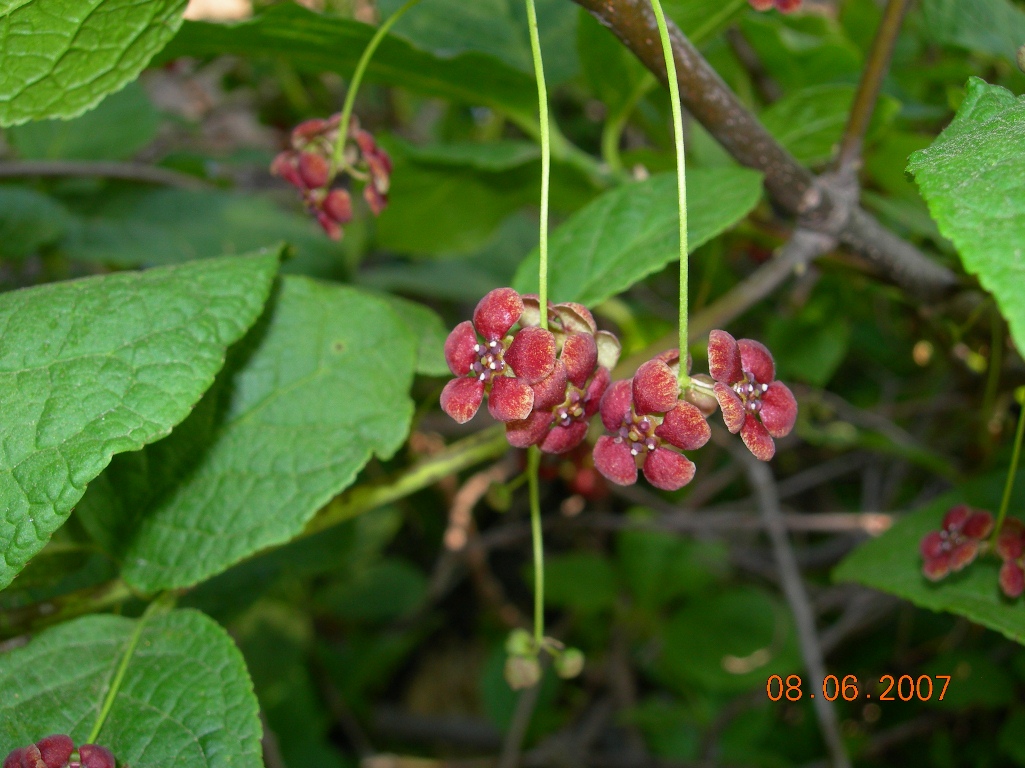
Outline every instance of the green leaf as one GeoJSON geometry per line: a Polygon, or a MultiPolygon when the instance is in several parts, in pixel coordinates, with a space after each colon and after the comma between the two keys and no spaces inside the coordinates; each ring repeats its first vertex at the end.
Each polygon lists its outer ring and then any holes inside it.
{"type": "MultiPolygon", "coordinates": [[[[763,112],[760,117],[764,125],[800,162],[811,165],[823,163],[832,157],[846,125],[856,90],[854,86],[840,85],[818,85],[790,92],[763,112]]],[[[893,97],[884,94],[879,97],[869,128],[868,140],[893,121],[900,109],[900,103],[893,97]]]]}
{"type": "Polygon", "coordinates": [[[139,273],[119,273],[0,294],[0,445],[0,510],[0,587],[7,586],[30,558],[41,549],[114,454],[137,449],[164,436],[188,414],[224,363],[226,348],[242,336],[258,316],[267,297],[278,262],[277,252],[254,256],[222,258],[139,273]]]}
{"type": "Polygon", "coordinates": [[[536,143],[517,140],[500,140],[488,143],[458,142],[439,144],[416,145],[391,137],[389,141],[401,146],[400,153],[409,159],[425,165],[460,166],[495,172],[508,170],[538,160],[540,156],[540,150],[536,143]]]}
{"type": "Polygon", "coordinates": [[[923,30],[931,39],[941,43],[1001,57],[1014,64],[1017,48],[1025,42],[1025,11],[1006,0],[925,0],[922,9],[924,19],[923,30]]]}
{"type": "Polygon", "coordinates": [[[0,17],[0,126],[16,125],[33,119],[74,117],[95,106],[105,95],[119,90],[136,77],[152,58],[174,35],[180,25],[186,0],[33,0],[0,17]]]}
{"type": "MultiPolygon", "coordinates": [[[[679,257],[679,225],[675,174],[659,174],[645,181],[622,186],[602,195],[580,210],[553,232],[549,245],[552,255],[549,279],[549,294],[556,302],[575,301],[591,306],[619,293],[679,257]]],[[[761,196],[761,174],[735,166],[687,171],[688,243],[691,252],[741,219],[755,206],[761,196]]],[[[513,286],[523,293],[536,293],[539,255],[536,249],[520,264],[513,286]]]]}
{"type": "Polygon", "coordinates": [[[336,582],[318,593],[316,600],[319,608],[347,622],[380,622],[393,620],[411,613],[423,602],[428,590],[428,582],[422,572],[410,563],[398,558],[386,558],[364,570],[351,579],[336,582]]]}
{"type": "Polygon", "coordinates": [[[742,18],[739,26],[745,38],[758,55],[759,60],[773,79],[780,85],[785,93],[810,85],[834,83],[849,83],[857,81],[862,67],[862,53],[849,38],[836,20],[817,14],[801,14],[783,18],[769,14],[751,13],[742,18]]]}
{"type": "Polygon", "coordinates": [[[189,586],[220,572],[249,555],[297,536],[317,510],[348,485],[374,454],[388,459],[405,440],[414,407],[408,395],[415,363],[417,339],[385,302],[356,290],[297,277],[283,279],[266,315],[233,353],[218,381],[189,418],[165,440],[140,453],[120,457],[94,485],[77,510],[90,532],[123,561],[123,578],[143,591],[189,586]]]}
{"type": "Polygon", "coordinates": [[[573,609],[586,614],[611,608],[615,603],[618,587],[616,574],[608,560],[602,556],[594,553],[576,552],[546,559],[545,567],[545,596],[548,603],[573,609]]]}
{"type": "Polygon", "coordinates": [[[122,90],[105,99],[94,109],[72,120],[49,120],[33,122],[10,128],[6,135],[21,157],[31,159],[117,160],[130,158],[155,138],[160,122],[159,114],[139,84],[131,83],[122,90]]]}
{"type": "Polygon", "coordinates": [[[449,332],[439,315],[425,305],[389,294],[379,294],[380,298],[387,302],[391,308],[402,320],[411,334],[420,339],[417,354],[416,373],[429,376],[450,376],[451,374],[444,356],[444,344],[449,332]]]}
{"type": "Polygon", "coordinates": [[[25,646],[5,654],[0,670],[0,752],[26,745],[52,733],[67,733],[78,746],[88,739],[121,664],[127,656],[124,674],[113,693],[112,704],[95,741],[113,751],[120,765],[192,768],[258,768],[262,767],[258,705],[241,655],[228,634],[208,617],[189,609],[134,620],[106,614],[84,617],[43,632],[25,646]]]}
{"type": "Polygon", "coordinates": [[[211,257],[223,253],[242,253],[284,240],[296,248],[297,258],[286,263],[289,272],[299,266],[310,272],[332,276],[342,270],[343,248],[329,239],[307,215],[288,213],[266,198],[217,190],[194,191],[166,188],[143,190],[130,188],[106,193],[69,227],[68,235],[59,245],[68,258],[118,266],[161,265],[211,257]]]}
{"type": "MultiPolygon", "coordinates": [[[[728,571],[728,556],[723,544],[713,541],[692,541],[664,532],[652,530],[625,530],[617,538],[617,554],[620,571],[636,602],[650,609],[656,609],[683,595],[696,595],[710,590],[728,571]]],[[[651,515],[639,515],[635,513],[631,517],[638,520],[651,519],[651,515]]]]}
{"type": "Polygon", "coordinates": [[[664,4],[665,11],[677,24],[695,45],[701,45],[731,22],[746,12],[749,6],[746,0],[667,0],[664,4]]]}
{"type": "Polygon", "coordinates": [[[1019,350],[1025,352],[1025,304],[1021,300],[1021,288],[1025,280],[1025,96],[1016,97],[1004,88],[989,85],[976,77],[968,80],[966,97],[954,119],[930,147],[912,154],[908,164],[943,235],[953,242],[967,271],[977,275],[982,285],[993,294],[1010,327],[1011,334],[1019,350]]]}
{"type": "MultiPolygon", "coordinates": [[[[316,73],[334,71],[349,79],[362,52],[374,32],[374,27],[357,22],[315,13],[291,3],[276,5],[251,20],[232,25],[188,21],[162,55],[161,61],[181,57],[231,54],[284,60],[300,70],[316,73]]],[[[489,106],[526,121],[536,121],[537,101],[533,77],[515,69],[491,56],[472,51],[448,58],[428,53],[392,35],[383,40],[366,71],[369,79],[400,86],[425,95],[439,97],[473,105],[489,106]]]]}
{"type": "MultiPolygon", "coordinates": [[[[958,614],[998,632],[1019,643],[1025,644],[1025,615],[1020,604],[1003,598],[998,585],[999,562],[994,558],[984,557],[964,570],[937,583],[930,582],[921,573],[920,541],[930,530],[939,530],[944,513],[955,504],[966,503],[976,507],[995,510],[1001,498],[1004,474],[997,473],[964,486],[903,517],[885,534],[860,546],[833,571],[834,581],[852,581],[898,596],[924,608],[958,614]]],[[[1021,509],[1025,502],[1025,472],[1019,472],[1010,509],[1021,509]]]]}
{"type": "MultiPolygon", "coordinates": [[[[532,74],[533,68],[525,10],[522,0],[432,0],[431,4],[405,16],[394,26],[394,34],[405,38],[418,47],[444,57],[449,57],[473,51],[490,55],[523,72],[532,74]]],[[[536,5],[540,41],[544,59],[546,79],[550,85],[563,83],[575,75],[577,63],[575,46],[571,42],[575,32],[576,9],[562,0],[537,0],[536,5]]],[[[378,4],[382,18],[389,16],[401,6],[404,0],[379,0],[378,4]]]]}
{"type": "Polygon", "coordinates": [[[40,248],[56,243],[64,234],[71,218],[66,209],[49,196],[24,187],[12,186],[1,186],[0,191],[0,258],[19,259],[36,253],[40,248]]]}
{"type": "Polygon", "coordinates": [[[712,691],[732,692],[746,690],[764,684],[770,674],[786,675],[799,667],[800,661],[792,619],[788,611],[767,593],[752,587],[740,587],[727,592],[696,597],[670,619],[664,630],[664,649],[657,668],[668,680],[679,685],[698,684],[712,691]]]}

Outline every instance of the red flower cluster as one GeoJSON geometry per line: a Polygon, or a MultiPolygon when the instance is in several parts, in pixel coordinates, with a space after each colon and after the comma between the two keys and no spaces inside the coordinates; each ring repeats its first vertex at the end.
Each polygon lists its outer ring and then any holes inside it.
{"type": "Polygon", "coordinates": [[[271,171],[299,189],[307,208],[330,237],[336,240],[342,236],[342,226],[352,220],[352,203],[349,191],[344,188],[332,186],[340,170],[352,178],[365,181],[363,195],[373,213],[378,216],[386,206],[392,163],[387,153],[377,145],[372,135],[360,127],[355,117],[350,122],[342,162],[339,168],[333,168],[333,155],[339,136],[340,115],[335,115],[328,119],[314,119],[303,122],[294,128],[291,134],[291,149],[279,153],[272,162],[271,171]]]}
{"type": "Polygon", "coordinates": [[[993,530],[993,518],[989,512],[982,510],[975,510],[962,503],[950,509],[943,518],[941,530],[928,533],[920,542],[920,551],[923,557],[923,574],[932,581],[940,580],[951,572],[959,571],[974,561],[980,550],[980,546],[993,530]]]}
{"type": "Polygon", "coordinates": [[[751,7],[758,11],[766,11],[770,10],[774,7],[782,13],[791,13],[801,8],[802,0],[748,0],[751,7]]]}
{"type": "Polygon", "coordinates": [[[3,768],[115,768],[115,759],[112,753],[104,747],[93,744],[85,744],[78,748],[76,759],[74,743],[68,735],[56,734],[44,738],[34,744],[13,750],[3,762],[3,768]]]}
{"type": "Polygon", "coordinates": [[[720,406],[729,431],[738,432],[757,459],[769,460],[775,452],[773,438],[788,435],[796,420],[797,404],[788,386],[776,381],[773,357],[763,345],[747,339],[736,340],[724,331],[712,331],[709,344],[710,376],[690,376],[690,385],[681,393],[678,382],[680,355],[675,349],[641,365],[633,378],[610,385],[611,370],[617,363],[621,346],[613,334],[598,330],[591,312],[577,303],[551,304],[546,308],[549,330],[540,328],[541,310],[537,296],[522,296],[511,288],[497,288],[485,296],[475,308],[473,320],[457,324],[445,342],[445,356],[453,376],[440,395],[442,409],[460,424],[472,419],[487,395],[490,415],[505,423],[507,439],[514,447],[538,446],[548,454],[570,453],[585,440],[591,418],[598,412],[608,433],[598,439],[593,452],[595,468],[607,479],[622,486],[636,482],[639,467],[648,480],[659,489],[677,490],[691,481],[696,467],[682,452],[702,447],[712,434],[705,419],[720,406]]]}

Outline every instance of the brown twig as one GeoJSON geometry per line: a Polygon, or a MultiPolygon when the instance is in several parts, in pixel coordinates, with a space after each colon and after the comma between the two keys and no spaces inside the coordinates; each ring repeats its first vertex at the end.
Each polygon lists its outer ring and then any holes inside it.
{"type": "Polygon", "coordinates": [[[876,33],[869,56],[862,74],[836,160],[837,171],[842,176],[848,175],[853,178],[860,166],[863,143],[890,63],[903,20],[910,0],[889,0],[876,33]]]}
{"type": "Polygon", "coordinates": [[[191,190],[211,189],[211,185],[198,177],[159,167],[141,163],[100,161],[44,160],[31,160],[27,161],[8,161],[0,163],[0,178],[43,177],[94,177],[109,178],[168,186],[191,190]]]}
{"type": "MultiPolygon", "coordinates": [[[[742,444],[716,430],[715,437],[742,465],[756,494],[761,513],[773,550],[783,592],[794,616],[802,657],[812,680],[823,680],[826,676],[824,657],[816,627],[814,614],[784,522],[774,478],[768,465],[753,457],[742,444]]],[[[813,701],[820,729],[835,768],[849,768],[850,761],[841,737],[838,718],[833,704],[823,696],[813,701]]]]}
{"type": "MultiPolygon", "coordinates": [[[[949,270],[931,261],[914,247],[883,228],[872,216],[856,206],[854,201],[837,198],[837,186],[828,179],[818,179],[779,144],[750,111],[746,109],[721,78],[675,25],[669,21],[669,29],[683,104],[688,110],[740,164],[762,171],[769,194],[780,207],[799,217],[803,227],[832,236],[867,257],[908,292],[927,298],[947,293],[958,284],[957,276],[949,270]]],[[[649,0],[574,0],[614,33],[663,84],[667,82],[665,64],[649,0]]]]}

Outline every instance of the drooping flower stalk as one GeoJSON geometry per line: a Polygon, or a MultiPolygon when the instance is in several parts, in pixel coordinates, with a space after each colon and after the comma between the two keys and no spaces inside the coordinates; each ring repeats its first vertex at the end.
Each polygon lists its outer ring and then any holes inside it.
{"type": "Polygon", "coordinates": [[[1019,463],[1023,438],[1025,434],[1025,386],[1016,390],[1016,398],[1020,405],[1020,409],[1010,464],[1002,498],[992,536],[992,544],[996,546],[1007,512],[1019,463]]]}

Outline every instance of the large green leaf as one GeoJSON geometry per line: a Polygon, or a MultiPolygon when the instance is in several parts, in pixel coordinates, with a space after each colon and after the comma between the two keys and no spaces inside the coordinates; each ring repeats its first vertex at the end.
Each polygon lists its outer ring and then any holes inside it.
{"type": "MultiPolygon", "coordinates": [[[[819,164],[831,158],[846,126],[856,90],[853,85],[829,85],[813,86],[790,92],[763,112],[761,119],[766,128],[800,161],[807,164],[819,164]]],[[[876,105],[869,130],[869,140],[881,129],[893,121],[900,109],[900,103],[893,97],[883,94],[876,105]]]]}
{"type": "MultiPolygon", "coordinates": [[[[573,301],[593,305],[621,292],[648,275],[661,269],[679,256],[679,228],[675,174],[659,174],[645,181],[620,187],[604,194],[580,210],[554,232],[550,241],[549,294],[554,302],[573,301]]],[[[687,171],[688,243],[691,251],[733,225],[753,208],[761,195],[761,175],[754,171],[737,167],[720,167],[687,171]]],[[[536,292],[539,255],[536,249],[520,264],[513,285],[522,292],[536,292]]]]}
{"type": "Polygon", "coordinates": [[[909,159],[908,170],[913,173],[941,233],[954,243],[968,272],[977,274],[982,285],[993,294],[1008,323],[1019,350],[1025,352],[1025,304],[1021,300],[1022,287],[1025,283],[1025,107],[1025,97],[1015,96],[1004,88],[989,85],[977,78],[971,78],[967,85],[967,94],[955,118],[929,148],[915,152],[909,159]]]}
{"type": "Polygon", "coordinates": [[[178,29],[187,0],[33,0],[0,16],[0,125],[16,125],[33,119],[73,117],[96,105],[107,94],[118,90],[135,78],[178,29]]]}
{"type": "Polygon", "coordinates": [[[389,458],[405,440],[414,407],[408,395],[417,354],[417,338],[385,302],[356,290],[297,277],[284,277],[266,315],[235,349],[219,379],[188,420],[164,440],[139,453],[119,457],[92,486],[77,511],[96,539],[123,562],[123,576],[144,591],[193,585],[262,549],[293,539],[320,507],[349,485],[373,454],[389,458]]]}
{"type": "Polygon", "coordinates": [[[932,39],[945,44],[1002,57],[1014,64],[1017,48],[1025,42],[1025,11],[1006,0],[924,0],[922,11],[924,18],[923,30],[932,39]]]}
{"type": "MultiPolygon", "coordinates": [[[[334,71],[347,78],[351,76],[360,54],[374,32],[374,28],[358,22],[311,12],[295,4],[288,3],[274,6],[251,20],[233,25],[187,22],[165,51],[162,59],[190,56],[231,54],[282,59],[303,70],[315,72],[334,71]]],[[[447,59],[419,49],[398,37],[388,36],[381,44],[366,71],[370,79],[402,86],[417,92],[475,105],[490,106],[529,121],[536,121],[537,103],[533,78],[493,57],[470,51],[447,59]]]]}
{"type": "MultiPolygon", "coordinates": [[[[1006,600],[998,587],[999,560],[984,556],[964,570],[937,583],[930,582],[921,573],[920,541],[930,530],[939,530],[944,513],[955,504],[962,503],[995,511],[1000,501],[1004,477],[1001,473],[971,483],[939,498],[925,507],[900,519],[891,529],[877,539],[866,542],[845,559],[832,573],[835,581],[853,581],[898,596],[924,608],[959,614],[1003,634],[1014,641],[1025,644],[1025,614],[1019,601],[1006,600]]],[[[1025,504],[1025,472],[1020,472],[1016,479],[1016,489],[1010,508],[1020,510],[1025,504]]]]}
{"type": "Polygon", "coordinates": [[[44,632],[25,646],[5,654],[0,669],[0,754],[53,733],[67,733],[78,746],[87,740],[106,699],[112,702],[95,742],[113,750],[119,765],[143,768],[262,768],[258,705],[241,655],[228,634],[207,616],[192,610],[180,610],[135,620],[109,615],[80,618],[44,632]],[[115,678],[122,663],[127,661],[122,678],[115,678]]]}
{"type": "Polygon", "coordinates": [[[0,258],[23,258],[36,252],[39,248],[56,243],[63,237],[72,218],[64,207],[46,195],[25,187],[0,185],[0,258]]]}
{"type": "Polygon", "coordinates": [[[0,587],[6,586],[60,525],[91,482],[118,452],[133,451],[165,435],[188,414],[224,363],[226,348],[242,336],[261,313],[279,262],[277,252],[254,256],[223,258],[137,273],[120,273],[0,294],[0,484],[0,587]]]}

